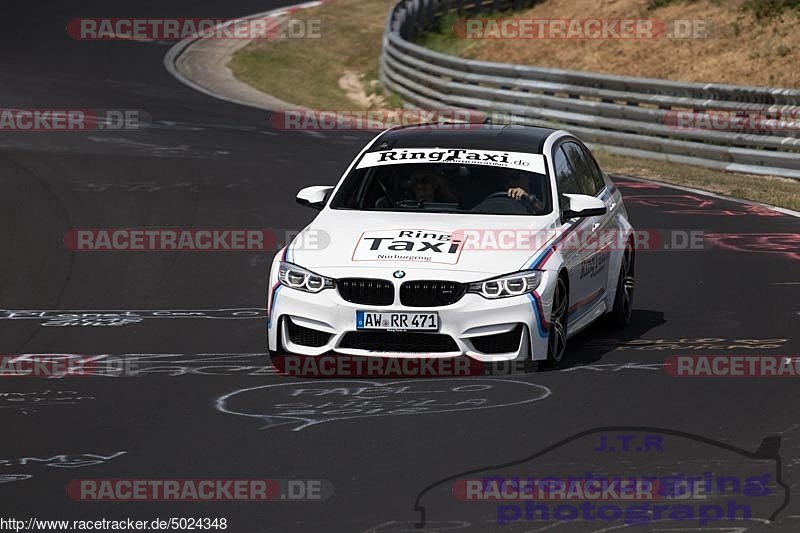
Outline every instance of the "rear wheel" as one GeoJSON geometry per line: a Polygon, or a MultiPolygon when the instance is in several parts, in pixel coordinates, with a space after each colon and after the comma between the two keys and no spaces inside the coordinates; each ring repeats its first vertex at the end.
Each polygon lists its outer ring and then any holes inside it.
{"type": "Polygon", "coordinates": [[[548,352],[547,361],[550,366],[557,366],[562,362],[566,348],[567,338],[568,301],[569,299],[567,282],[564,276],[559,276],[555,286],[553,301],[548,340],[548,352]]]}
{"type": "Polygon", "coordinates": [[[613,310],[609,313],[609,323],[612,327],[619,328],[627,326],[630,322],[632,311],[632,307],[634,292],[634,276],[635,256],[630,242],[627,242],[623,256],[616,291],[613,310]]]}

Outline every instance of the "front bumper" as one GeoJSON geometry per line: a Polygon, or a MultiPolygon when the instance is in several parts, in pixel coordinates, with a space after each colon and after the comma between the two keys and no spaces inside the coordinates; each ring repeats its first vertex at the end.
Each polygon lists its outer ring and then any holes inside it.
{"type": "Polygon", "coordinates": [[[476,294],[467,294],[451,305],[432,307],[408,307],[399,304],[397,298],[394,305],[374,306],[349,302],[342,298],[337,289],[329,289],[313,294],[277,285],[271,292],[268,327],[269,350],[274,353],[291,353],[315,356],[332,352],[349,355],[390,357],[452,357],[465,355],[483,362],[531,359],[541,360],[546,358],[548,327],[545,317],[549,317],[555,274],[546,271],[539,286],[534,294],[491,300],[476,294]],[[388,312],[438,312],[440,326],[438,332],[395,332],[367,333],[356,329],[356,314],[358,310],[388,312]]]}

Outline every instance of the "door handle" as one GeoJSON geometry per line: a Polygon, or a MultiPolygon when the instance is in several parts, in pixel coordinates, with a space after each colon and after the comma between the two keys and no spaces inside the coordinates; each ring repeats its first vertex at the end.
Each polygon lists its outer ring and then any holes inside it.
{"type": "Polygon", "coordinates": [[[593,232],[601,225],[599,224],[601,223],[597,222],[593,224],[592,227],[591,231],[593,231],[593,232]]]}
{"type": "Polygon", "coordinates": [[[616,202],[612,201],[609,206],[609,211],[613,211],[616,205],[616,202]]]}

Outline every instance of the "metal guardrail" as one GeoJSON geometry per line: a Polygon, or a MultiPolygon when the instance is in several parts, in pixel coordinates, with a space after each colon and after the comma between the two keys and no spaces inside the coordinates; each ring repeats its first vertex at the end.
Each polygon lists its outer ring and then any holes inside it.
{"type": "Polygon", "coordinates": [[[452,12],[462,15],[524,7],[535,4],[537,0],[401,0],[390,11],[385,28],[379,72],[381,82],[411,105],[426,109],[468,109],[503,117],[507,122],[568,129],[590,145],[619,154],[665,160],[733,171],[800,178],[800,90],[681,82],[463,59],[431,50],[413,43],[414,39],[433,27],[442,15],[452,12]],[[744,118],[732,131],[678,125],[678,115],[687,112],[697,127],[722,116],[744,118]]]}

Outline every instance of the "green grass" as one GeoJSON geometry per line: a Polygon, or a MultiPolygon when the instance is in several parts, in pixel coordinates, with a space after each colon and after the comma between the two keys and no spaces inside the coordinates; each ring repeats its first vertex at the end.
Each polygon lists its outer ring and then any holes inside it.
{"type": "Polygon", "coordinates": [[[743,11],[752,13],[759,20],[779,17],[789,11],[793,11],[795,15],[800,15],[800,0],[745,0],[741,7],[743,11]]]}
{"type": "MultiPolygon", "coordinates": [[[[438,18],[436,25],[416,40],[417,44],[439,52],[470,58],[474,55],[471,51],[477,51],[482,45],[481,39],[466,39],[459,35],[456,29],[461,18],[456,13],[450,13],[438,18]]],[[[514,12],[510,11],[477,14],[480,19],[498,19],[513,16],[514,12]]]]}
{"type": "Polygon", "coordinates": [[[237,78],[264,92],[288,102],[317,109],[334,110],[351,110],[358,107],[337,84],[346,70],[353,70],[364,74],[366,81],[376,78],[381,39],[388,10],[394,4],[394,0],[338,0],[329,4],[295,13],[293,17],[308,20],[320,20],[321,38],[312,38],[267,42],[254,42],[236,53],[228,65],[237,78]]]}
{"type": "MultiPolygon", "coordinates": [[[[329,110],[353,110],[356,106],[338,86],[338,81],[347,68],[362,73],[366,92],[385,92],[380,87],[372,88],[371,82],[377,78],[377,67],[384,21],[388,10],[395,0],[338,0],[318,8],[299,12],[298,17],[322,20],[323,38],[253,44],[238,52],[229,65],[240,79],[267,93],[300,106],[329,110]]],[[[733,173],[680,164],[627,157],[600,151],[596,155],[606,171],[633,175],[783,207],[800,211],[800,181],[788,179],[733,173]]],[[[438,30],[419,39],[420,44],[442,52],[468,56],[470,47],[478,42],[459,38],[455,31],[456,15],[440,18],[438,30]]],[[[403,104],[397,95],[386,93],[386,107],[399,108],[403,104]]],[[[504,17],[509,13],[495,13],[486,17],[504,17]]],[[[652,0],[657,1],[693,1],[689,0],[652,0]]],[[[797,4],[800,0],[784,0],[797,4]]]]}

